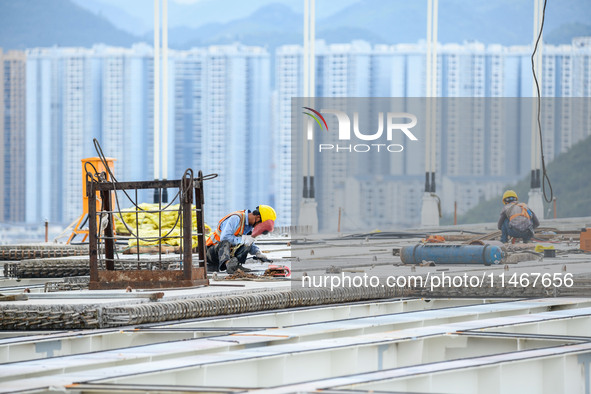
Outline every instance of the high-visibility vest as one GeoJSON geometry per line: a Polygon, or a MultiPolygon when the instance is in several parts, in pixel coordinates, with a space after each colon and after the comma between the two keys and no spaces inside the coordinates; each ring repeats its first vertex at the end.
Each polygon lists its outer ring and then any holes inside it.
{"type": "Polygon", "coordinates": [[[511,221],[515,218],[519,216],[523,216],[531,220],[531,216],[528,211],[526,204],[522,203],[515,204],[516,207],[521,207],[521,211],[517,213],[510,216],[509,220],[511,221]]]}
{"type": "Polygon", "coordinates": [[[221,238],[221,224],[232,215],[237,215],[240,219],[240,224],[237,229],[234,233],[234,236],[241,236],[243,235],[246,222],[247,215],[245,210],[237,211],[229,214],[220,220],[216,230],[211,233],[206,242],[206,245],[209,246],[215,245],[220,242],[221,238]]]}

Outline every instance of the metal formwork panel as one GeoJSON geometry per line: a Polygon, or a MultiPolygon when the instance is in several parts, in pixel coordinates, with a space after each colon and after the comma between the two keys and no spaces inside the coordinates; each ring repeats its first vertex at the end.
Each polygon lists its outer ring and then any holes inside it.
{"type": "Polygon", "coordinates": [[[40,360],[4,364],[0,376],[5,390],[29,389],[66,385],[72,382],[130,384],[163,384],[226,388],[233,387],[248,387],[255,389],[276,388],[271,391],[290,392],[359,385],[402,378],[417,378],[453,369],[466,370],[475,365],[489,366],[534,358],[562,357],[589,352],[583,345],[572,344],[582,339],[540,337],[528,338],[465,333],[495,327],[591,316],[590,300],[571,300],[547,299],[461,307],[427,311],[434,316],[427,320],[422,311],[342,320],[246,332],[207,338],[155,344],[40,360]],[[397,323],[414,320],[420,325],[401,329],[397,323]],[[424,369],[435,365],[448,365],[441,371],[424,369]],[[410,371],[416,372],[416,376],[409,376],[410,371]],[[236,371],[229,375],[227,370],[236,371]]]}
{"type": "MultiPolygon", "coordinates": [[[[584,343],[553,348],[539,349],[460,360],[455,360],[437,364],[430,364],[355,376],[346,378],[326,380],[307,385],[322,388],[368,391],[396,391],[458,393],[562,393],[585,393],[589,391],[588,380],[589,368],[587,359],[591,353],[591,343],[584,343]]],[[[306,390],[306,385],[286,387],[274,392],[293,392],[293,390],[306,390]]]]}
{"type": "Polygon", "coordinates": [[[328,307],[304,308],[293,311],[268,312],[217,318],[200,319],[188,322],[166,323],[129,329],[113,329],[93,330],[11,338],[0,340],[0,363],[30,360],[55,356],[69,355],[166,342],[207,337],[249,331],[281,328],[290,326],[326,322],[337,320],[361,318],[396,313],[408,313],[426,309],[430,310],[468,305],[475,300],[435,300],[427,302],[420,299],[407,300],[385,301],[328,307]]]}

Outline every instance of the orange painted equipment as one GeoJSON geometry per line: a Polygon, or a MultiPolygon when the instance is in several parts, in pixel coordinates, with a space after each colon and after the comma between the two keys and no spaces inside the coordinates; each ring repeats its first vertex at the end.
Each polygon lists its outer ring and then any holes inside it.
{"type": "Polygon", "coordinates": [[[586,228],[582,230],[580,234],[580,249],[589,252],[591,252],[591,228],[586,228]]]}
{"type": "Polygon", "coordinates": [[[423,242],[428,243],[441,243],[445,242],[445,238],[443,236],[439,235],[429,235],[428,237],[423,240],[423,242]]]}
{"type": "MultiPolygon", "coordinates": [[[[83,229],[88,219],[88,198],[86,191],[87,176],[86,175],[87,171],[91,172],[94,176],[95,168],[97,173],[106,172],[106,179],[110,181],[110,176],[99,157],[92,157],[90,158],[82,159],[82,197],[83,201],[82,208],[82,215],[74,222],[76,223],[68,240],[67,245],[71,242],[77,234],[84,234],[82,242],[86,241],[88,234],[88,229],[83,229]]],[[[114,172],[114,162],[117,160],[113,158],[106,158],[106,161],[109,168],[114,172]]],[[[96,201],[97,211],[101,210],[102,201],[98,191],[96,201]]]]}
{"type": "MultiPolygon", "coordinates": [[[[99,157],[92,157],[90,158],[82,159],[82,184],[83,210],[83,214],[88,214],[88,197],[86,193],[86,182],[87,184],[86,174],[87,170],[94,174],[94,168],[99,173],[106,172],[106,179],[110,181],[110,176],[105,167],[103,163],[99,157]],[[87,162],[90,165],[86,165],[87,162]]],[[[114,162],[117,160],[113,158],[106,158],[107,163],[112,173],[114,170],[114,162]]],[[[99,192],[97,192],[97,211],[100,210],[101,202],[99,192]]]]}
{"type": "Polygon", "coordinates": [[[291,275],[291,273],[290,268],[284,265],[269,265],[265,273],[266,276],[281,277],[287,277],[291,275]]]}

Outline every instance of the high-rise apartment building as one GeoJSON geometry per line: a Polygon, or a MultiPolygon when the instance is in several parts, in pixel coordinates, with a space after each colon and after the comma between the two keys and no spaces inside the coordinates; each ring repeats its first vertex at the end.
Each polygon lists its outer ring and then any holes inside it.
{"type": "Polygon", "coordinates": [[[176,52],[174,58],[174,140],[178,142],[174,146],[174,176],[179,178],[188,167],[197,170],[202,169],[204,146],[203,147],[205,126],[204,119],[206,113],[204,105],[206,101],[205,92],[205,79],[206,51],[202,49],[191,49],[193,50],[176,52]]]}
{"type": "MultiPolygon", "coordinates": [[[[138,43],[131,48],[118,48],[98,45],[90,49],[78,48],[41,48],[28,51],[27,72],[28,110],[27,147],[28,153],[27,172],[42,174],[42,181],[27,178],[27,222],[38,222],[46,218],[53,222],[67,223],[78,217],[82,211],[82,188],[81,159],[97,155],[92,142],[93,137],[98,139],[106,156],[115,158],[115,174],[119,180],[154,180],[154,135],[153,131],[154,73],[152,47],[138,43]]],[[[271,176],[270,84],[269,55],[264,49],[233,45],[181,51],[169,51],[168,96],[168,136],[167,173],[159,176],[168,179],[180,178],[186,168],[219,174],[218,178],[207,183],[207,221],[215,222],[231,209],[253,208],[256,204],[272,203],[272,192],[268,181],[271,176]]],[[[148,191],[139,195],[140,202],[151,202],[152,196],[148,191]]],[[[120,201],[123,207],[131,206],[128,201],[120,201]]],[[[162,156],[162,135],[158,154],[162,156]]]]}
{"type": "Polygon", "coordinates": [[[303,78],[302,47],[297,45],[290,45],[278,48],[275,57],[276,77],[275,84],[276,93],[274,102],[276,103],[273,121],[274,139],[274,173],[275,209],[281,213],[277,219],[277,224],[282,225],[296,224],[292,220],[293,215],[298,211],[291,205],[298,202],[296,196],[302,196],[298,190],[293,190],[292,164],[295,159],[292,155],[298,152],[292,148],[291,117],[291,101],[293,97],[301,97],[303,93],[303,78]]]}
{"type": "Polygon", "coordinates": [[[206,52],[203,92],[205,98],[202,122],[201,152],[203,161],[202,167],[206,173],[218,173],[218,178],[208,181],[205,189],[207,205],[206,220],[214,223],[230,211],[241,209],[251,209],[260,204],[272,204],[271,166],[273,162],[273,147],[271,130],[270,95],[270,59],[267,51],[262,48],[235,45],[209,47],[206,52]]]}
{"type": "Polygon", "coordinates": [[[217,173],[218,177],[206,183],[205,196],[207,202],[206,221],[214,223],[231,211],[241,209],[253,209],[257,204],[273,204],[271,179],[272,153],[270,86],[270,60],[268,52],[261,48],[232,45],[192,49],[188,51],[175,51],[171,59],[174,63],[174,160],[175,176],[181,176],[186,167],[204,171],[204,174],[217,173]]]}
{"type": "Polygon", "coordinates": [[[24,52],[18,51],[3,52],[0,47],[0,64],[2,73],[0,77],[0,205],[0,222],[23,222],[25,217],[25,205],[24,201],[25,191],[25,135],[26,127],[25,123],[26,101],[25,95],[26,67],[26,57],[24,52]]]}
{"type": "MultiPolygon", "coordinates": [[[[15,72],[18,62],[9,63],[14,69],[7,80],[5,60],[2,103],[3,119],[16,122],[14,106],[19,93],[6,94],[7,86],[26,86],[26,116],[19,127],[26,127],[26,136],[18,140],[17,125],[4,122],[3,185],[20,178],[18,160],[26,160],[26,189],[23,208],[7,209],[5,204],[23,204],[23,198],[4,198],[3,208],[17,222],[26,209],[26,221],[70,222],[81,213],[81,158],[96,156],[91,138],[98,138],[106,155],[116,158],[115,171],[119,180],[149,180],[154,178],[154,71],[152,47],[141,43],[127,49],[98,45],[92,48],[40,48],[27,50],[25,73],[15,72]],[[12,138],[9,160],[6,138],[12,138]],[[26,148],[26,155],[15,153],[26,148]]],[[[275,93],[270,92],[270,59],[266,49],[236,44],[180,51],[169,50],[168,98],[168,172],[160,177],[179,178],[187,167],[220,175],[206,184],[207,221],[213,223],[229,211],[270,203],[279,211],[278,225],[292,224],[298,213],[302,171],[299,147],[292,144],[291,120],[302,112],[292,114],[291,99],[302,95],[302,46],[295,45],[279,47],[275,55],[275,93]]],[[[517,131],[531,123],[532,102],[510,100],[533,96],[529,45],[510,47],[467,43],[439,45],[437,96],[442,97],[437,127],[437,192],[442,198],[443,212],[450,212],[456,200],[461,213],[505,184],[530,173],[530,132],[517,131]],[[513,116],[517,124],[506,121],[513,116]]],[[[406,144],[404,154],[379,157],[336,157],[324,167],[317,160],[316,192],[323,229],[334,230],[339,207],[353,230],[364,221],[361,208],[351,201],[362,201],[367,212],[375,212],[388,195],[399,196],[390,202],[380,226],[417,224],[421,192],[424,184],[424,144],[406,144]],[[375,193],[369,191],[376,180],[382,183],[375,193]]],[[[316,97],[399,97],[403,107],[425,96],[426,44],[371,45],[362,41],[328,45],[319,41],[316,46],[316,97]]],[[[545,158],[549,160],[589,134],[591,121],[588,101],[575,98],[591,96],[591,38],[578,38],[571,45],[543,46],[542,97],[561,97],[542,101],[545,158]]],[[[319,139],[330,144],[332,135],[318,134],[319,139]]],[[[144,193],[140,200],[151,201],[151,193],[144,193]]]]}
{"type": "MultiPolygon", "coordinates": [[[[437,192],[442,198],[442,211],[449,213],[457,200],[460,213],[498,192],[504,186],[528,174],[530,169],[532,115],[535,99],[522,99],[534,95],[529,46],[506,47],[476,43],[439,45],[437,94],[439,101],[437,132],[437,192]]],[[[424,43],[370,46],[361,42],[342,45],[327,45],[320,42],[316,44],[316,97],[384,97],[419,98],[425,95],[426,48],[424,43]]],[[[394,195],[415,195],[417,190],[422,190],[424,169],[424,144],[409,147],[405,154],[378,160],[339,156],[332,157],[329,165],[322,167],[317,154],[316,169],[316,183],[320,229],[336,230],[334,218],[339,207],[347,211],[351,222],[362,223],[365,213],[355,217],[355,212],[372,211],[381,203],[380,197],[386,189],[394,195]],[[370,177],[379,178],[380,188],[369,193],[370,177]],[[347,206],[347,196],[350,200],[363,207],[347,206]]],[[[572,97],[589,97],[591,49],[590,38],[574,39],[572,45],[544,46],[542,71],[537,70],[543,97],[553,97],[542,101],[542,126],[545,155],[547,162],[590,133],[589,116],[588,100],[579,100],[572,97]]],[[[296,185],[301,175],[301,152],[290,146],[291,126],[292,110],[289,104],[292,97],[300,96],[302,52],[301,46],[286,46],[278,48],[276,55],[276,86],[279,105],[276,129],[281,133],[277,147],[281,186],[277,188],[277,206],[291,208],[293,218],[297,218],[298,194],[287,184],[296,185]],[[284,170],[289,167],[290,175],[284,170]]],[[[416,196],[402,204],[392,202],[387,205],[389,225],[418,225],[420,215],[408,216],[409,211],[420,211],[420,197],[416,196]]],[[[323,133],[320,138],[331,138],[323,133]]]]}
{"type": "Polygon", "coordinates": [[[37,222],[46,218],[53,222],[69,223],[82,213],[82,178],[81,159],[97,156],[92,140],[99,140],[106,155],[117,159],[115,166],[115,175],[121,179],[135,174],[145,179],[147,169],[145,157],[147,115],[146,106],[147,66],[142,57],[146,58],[150,54],[142,47],[127,49],[106,47],[101,45],[91,49],[79,48],[53,48],[29,50],[27,64],[27,174],[42,174],[42,182],[27,177],[27,222],[37,222]]]}

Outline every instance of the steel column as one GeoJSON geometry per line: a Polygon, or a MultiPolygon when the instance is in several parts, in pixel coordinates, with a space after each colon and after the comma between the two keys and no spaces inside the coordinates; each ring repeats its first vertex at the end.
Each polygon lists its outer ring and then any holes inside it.
{"type": "Polygon", "coordinates": [[[181,184],[181,189],[182,219],[182,235],[183,271],[185,280],[191,280],[192,276],[192,223],[191,208],[193,197],[193,179],[191,178],[183,177],[181,184]]]}
{"type": "Polygon", "coordinates": [[[203,210],[204,201],[203,186],[203,172],[199,170],[197,182],[195,184],[195,196],[197,236],[198,236],[198,247],[199,267],[203,268],[206,272],[207,267],[206,260],[206,249],[205,230],[203,210]]]}

